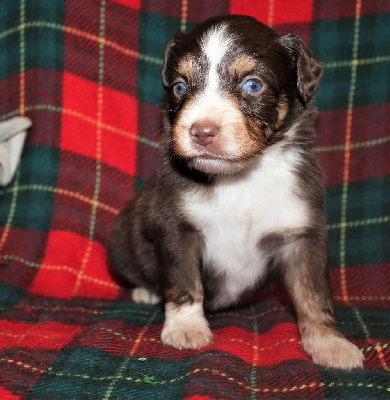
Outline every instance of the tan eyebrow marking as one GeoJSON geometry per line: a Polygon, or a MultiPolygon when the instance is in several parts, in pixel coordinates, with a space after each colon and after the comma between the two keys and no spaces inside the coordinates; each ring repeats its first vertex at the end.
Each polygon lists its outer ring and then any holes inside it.
{"type": "Polygon", "coordinates": [[[187,55],[179,62],[178,71],[181,75],[186,77],[189,78],[193,76],[195,70],[194,65],[195,61],[193,57],[187,55]]]}
{"type": "Polygon", "coordinates": [[[285,119],[289,110],[287,99],[284,97],[283,97],[278,101],[277,105],[278,119],[278,127],[281,126],[285,119]]]}
{"type": "Polygon", "coordinates": [[[230,72],[231,74],[239,77],[243,77],[249,73],[255,68],[256,64],[256,63],[251,57],[245,56],[239,56],[238,58],[233,61],[230,67],[230,72]]]}

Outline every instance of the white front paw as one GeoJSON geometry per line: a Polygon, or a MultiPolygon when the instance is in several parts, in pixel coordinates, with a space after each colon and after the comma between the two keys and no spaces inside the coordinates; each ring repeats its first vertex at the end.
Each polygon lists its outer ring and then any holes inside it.
{"type": "Polygon", "coordinates": [[[181,326],[169,324],[168,327],[165,323],[161,337],[163,344],[170,345],[176,348],[181,349],[187,348],[194,349],[198,349],[212,343],[213,339],[213,335],[206,323],[201,323],[198,321],[182,321],[181,326]]]}
{"type": "Polygon", "coordinates": [[[181,349],[187,348],[196,349],[206,346],[213,341],[213,335],[203,314],[203,307],[198,302],[190,305],[176,306],[169,304],[166,305],[166,317],[161,337],[163,344],[170,345],[176,348],[181,349]]]}

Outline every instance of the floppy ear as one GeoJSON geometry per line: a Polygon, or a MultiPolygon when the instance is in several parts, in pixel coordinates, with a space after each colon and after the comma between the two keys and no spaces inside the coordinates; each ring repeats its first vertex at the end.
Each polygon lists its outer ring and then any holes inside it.
{"type": "Polygon", "coordinates": [[[182,32],[178,32],[170,39],[165,48],[165,53],[162,71],[162,82],[165,89],[167,89],[169,83],[167,74],[168,70],[168,66],[170,62],[172,57],[174,57],[174,49],[177,44],[186,36],[186,33],[182,32]]]}
{"type": "Polygon", "coordinates": [[[293,33],[290,33],[283,35],[279,38],[279,42],[292,54],[295,60],[297,72],[297,88],[299,95],[305,104],[311,99],[319,84],[323,73],[323,66],[315,57],[311,51],[307,48],[300,37],[293,33]]]}

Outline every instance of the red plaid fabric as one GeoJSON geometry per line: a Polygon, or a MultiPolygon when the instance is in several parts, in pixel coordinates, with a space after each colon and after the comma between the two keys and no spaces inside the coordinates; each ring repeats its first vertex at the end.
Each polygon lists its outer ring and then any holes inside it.
{"type": "Polygon", "coordinates": [[[27,115],[33,122],[16,174],[10,185],[0,188],[0,399],[215,399],[219,398],[374,399],[390,397],[390,361],[390,206],[389,119],[390,3],[385,1],[346,0],[264,1],[241,0],[201,1],[176,0],[162,1],[134,0],[22,0],[0,2],[0,122],[16,115],[27,115]],[[281,33],[298,31],[325,66],[325,74],[316,99],[320,111],[316,150],[327,176],[328,235],[333,261],[330,277],[336,302],[336,315],[340,330],[365,353],[365,370],[349,372],[320,368],[303,352],[293,310],[285,291],[279,286],[272,286],[241,307],[207,315],[216,341],[200,351],[174,349],[161,344],[160,335],[164,318],[163,307],[134,304],[129,293],[113,280],[108,271],[105,248],[109,229],[119,209],[140,189],[158,162],[163,98],[161,71],[164,47],[172,34],[180,30],[188,31],[207,17],[228,13],[251,14],[281,33]]]}

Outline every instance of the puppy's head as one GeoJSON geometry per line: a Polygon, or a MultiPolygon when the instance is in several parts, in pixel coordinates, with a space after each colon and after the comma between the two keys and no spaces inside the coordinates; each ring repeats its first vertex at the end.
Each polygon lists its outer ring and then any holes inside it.
{"type": "Polygon", "coordinates": [[[260,154],[273,136],[291,122],[291,116],[294,109],[305,106],[311,99],[319,83],[322,73],[322,66],[294,33],[281,36],[270,28],[251,17],[234,15],[221,17],[214,17],[201,24],[190,34],[178,33],[171,39],[166,48],[164,65],[162,74],[163,84],[169,95],[169,119],[171,147],[175,154],[186,161],[189,166],[205,173],[214,174],[232,174],[244,169],[254,157],[260,154]]]}

